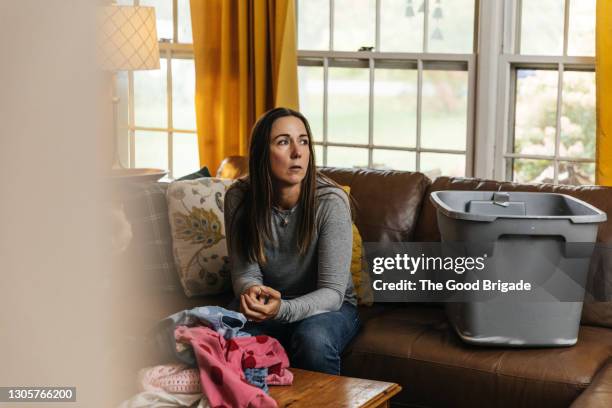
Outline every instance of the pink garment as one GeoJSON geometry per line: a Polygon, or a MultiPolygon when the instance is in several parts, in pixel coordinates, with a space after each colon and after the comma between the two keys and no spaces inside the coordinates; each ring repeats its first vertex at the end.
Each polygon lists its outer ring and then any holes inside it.
{"type": "Polygon", "coordinates": [[[198,370],[194,368],[190,368],[186,365],[182,364],[167,364],[156,366],[141,370],[139,376],[142,391],[165,391],[172,394],[180,393],[183,394],[202,394],[202,389],[198,370]]]}
{"type": "Polygon", "coordinates": [[[293,381],[293,375],[288,369],[282,369],[282,375],[276,374],[269,374],[266,378],[266,383],[269,385],[291,385],[293,381]]]}
{"type": "MultiPolygon", "coordinates": [[[[152,391],[150,392],[164,391],[173,394],[200,394],[202,391],[199,370],[195,368],[190,368],[184,364],[177,364],[171,363],[147,368],[140,371],[139,377],[141,391],[152,391]]],[[[288,369],[283,369],[283,375],[273,373],[267,375],[266,380],[267,385],[291,385],[293,381],[293,375],[288,369]]]]}
{"type": "Polygon", "coordinates": [[[279,381],[280,383],[291,384],[287,380],[293,376],[287,369],[289,365],[289,360],[283,348],[277,340],[266,335],[243,337],[237,337],[227,340],[211,329],[202,326],[194,327],[178,326],[175,330],[175,337],[178,342],[191,344],[196,356],[200,372],[200,378],[203,391],[213,408],[232,407],[243,407],[258,408],[277,407],[276,402],[262,390],[248,383],[242,371],[246,368],[257,368],[268,367],[269,374],[288,378],[279,381]]]}

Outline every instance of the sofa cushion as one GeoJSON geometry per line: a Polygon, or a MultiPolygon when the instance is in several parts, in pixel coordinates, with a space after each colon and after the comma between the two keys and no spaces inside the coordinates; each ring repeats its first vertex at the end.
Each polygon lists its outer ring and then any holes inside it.
{"type": "Polygon", "coordinates": [[[578,399],[572,403],[571,408],[609,408],[612,400],[612,360],[610,360],[606,366],[601,369],[592,383],[586,391],[580,395],[578,399]]]}
{"type": "Polygon", "coordinates": [[[130,224],[133,236],[126,252],[121,256],[130,263],[129,272],[133,280],[138,280],[140,289],[144,289],[155,293],[164,292],[172,292],[180,290],[180,284],[174,263],[166,199],[166,193],[169,183],[157,182],[150,183],[131,183],[122,185],[118,193],[127,220],[130,224]]]}
{"type": "Polygon", "coordinates": [[[537,348],[523,349],[475,347],[464,344],[456,335],[448,323],[444,311],[438,308],[411,305],[403,307],[396,307],[367,321],[351,348],[351,352],[343,361],[343,374],[399,383],[404,389],[396,398],[395,402],[423,406],[503,406],[566,407],[587,387],[595,375],[612,354],[612,332],[607,329],[586,326],[582,325],[577,346],[566,348],[537,348]]]}
{"type": "Polygon", "coordinates": [[[522,184],[471,178],[459,178],[439,177],[431,185],[426,192],[414,235],[414,241],[431,242],[440,240],[436,211],[430,199],[431,192],[443,190],[519,191],[532,192],[550,192],[570,195],[591,204],[608,214],[608,221],[600,224],[597,237],[598,245],[591,262],[587,286],[587,301],[594,302],[585,304],[582,317],[582,323],[612,328],[612,188],[600,186],[572,186],[545,184],[522,184]]]}
{"type": "Polygon", "coordinates": [[[173,182],[169,187],[167,193],[167,200],[175,264],[186,296],[209,295],[217,294],[229,291],[231,282],[223,212],[224,208],[223,202],[227,189],[233,184],[234,180],[214,178],[202,178],[198,179],[173,182]]]}
{"type": "MultiPolygon", "coordinates": [[[[364,305],[371,306],[373,302],[373,295],[367,262],[364,255],[363,246],[363,240],[359,231],[354,222],[352,225],[352,236],[353,240],[352,245],[352,253],[350,269],[354,287],[359,305],[364,305]]],[[[350,186],[341,186],[346,193],[350,196],[350,186]]]]}
{"type": "Polygon", "coordinates": [[[332,179],[340,185],[349,186],[356,205],[356,211],[355,222],[360,232],[364,242],[400,242],[412,240],[415,226],[424,194],[431,181],[424,174],[398,171],[387,171],[364,169],[353,169],[319,168],[321,172],[332,179]]]}

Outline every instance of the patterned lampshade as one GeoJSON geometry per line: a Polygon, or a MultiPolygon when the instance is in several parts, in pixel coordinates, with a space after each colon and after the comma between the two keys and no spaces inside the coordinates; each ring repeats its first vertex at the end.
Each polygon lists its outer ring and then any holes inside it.
{"type": "Polygon", "coordinates": [[[100,36],[101,67],[106,70],[139,70],[156,69],[160,68],[159,55],[159,49],[157,36],[155,11],[153,7],[125,6],[113,6],[101,7],[100,36]]]}

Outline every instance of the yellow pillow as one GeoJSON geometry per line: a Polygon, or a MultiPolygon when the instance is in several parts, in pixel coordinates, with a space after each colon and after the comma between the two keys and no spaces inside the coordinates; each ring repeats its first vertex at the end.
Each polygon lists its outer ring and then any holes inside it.
{"type": "MultiPolygon", "coordinates": [[[[373,295],[370,277],[368,271],[368,266],[364,255],[362,238],[356,225],[353,222],[352,227],[353,242],[352,245],[351,274],[359,305],[364,305],[371,306],[373,302],[373,295]]],[[[350,186],[341,186],[348,195],[350,195],[350,186]]]]}

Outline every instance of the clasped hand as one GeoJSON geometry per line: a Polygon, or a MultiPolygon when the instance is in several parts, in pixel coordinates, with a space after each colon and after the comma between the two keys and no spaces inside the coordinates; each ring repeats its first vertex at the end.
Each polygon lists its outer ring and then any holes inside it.
{"type": "Polygon", "coordinates": [[[254,285],[245,290],[240,297],[240,311],[250,320],[257,322],[268,320],[273,318],[277,315],[280,308],[281,300],[281,294],[274,289],[263,285],[254,285]]]}

